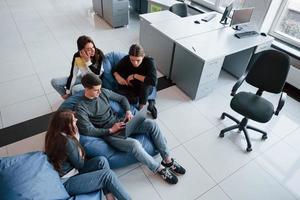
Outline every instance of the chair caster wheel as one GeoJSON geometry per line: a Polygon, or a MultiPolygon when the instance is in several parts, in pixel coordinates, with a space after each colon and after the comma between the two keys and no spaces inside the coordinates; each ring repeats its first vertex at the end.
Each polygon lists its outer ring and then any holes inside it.
{"type": "Polygon", "coordinates": [[[221,132],[219,135],[219,137],[223,138],[224,137],[224,133],[221,132]]]}
{"type": "Polygon", "coordinates": [[[247,147],[246,151],[249,152],[253,151],[252,150],[252,148],[251,147],[247,147]]]}
{"type": "Polygon", "coordinates": [[[223,113],[220,118],[222,120],[226,119],[225,118],[225,115],[223,113]]]}
{"type": "Polygon", "coordinates": [[[268,138],[267,135],[263,135],[262,138],[262,140],[266,140],[268,138]]]}

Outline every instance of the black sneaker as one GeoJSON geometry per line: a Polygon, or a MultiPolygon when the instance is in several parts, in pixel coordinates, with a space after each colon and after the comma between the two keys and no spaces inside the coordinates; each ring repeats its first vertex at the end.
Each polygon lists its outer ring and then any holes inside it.
{"type": "Polygon", "coordinates": [[[178,163],[172,158],[172,162],[170,163],[165,163],[163,160],[161,163],[163,166],[168,168],[173,172],[174,172],[178,174],[185,174],[186,170],[178,163]]]}
{"type": "Polygon", "coordinates": [[[178,181],[178,179],[175,174],[174,174],[167,168],[163,168],[162,170],[158,171],[158,174],[167,182],[171,184],[176,184],[178,181]]]}
{"type": "Polygon", "coordinates": [[[153,105],[148,105],[147,110],[150,111],[151,114],[154,119],[158,118],[157,117],[157,110],[155,106],[153,105]]]}

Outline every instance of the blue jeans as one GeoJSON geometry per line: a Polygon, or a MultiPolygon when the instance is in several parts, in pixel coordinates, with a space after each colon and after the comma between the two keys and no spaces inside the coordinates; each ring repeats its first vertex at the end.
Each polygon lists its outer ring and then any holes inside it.
{"type": "MultiPolygon", "coordinates": [[[[112,146],[121,151],[128,152],[132,153],[138,161],[146,165],[149,169],[155,173],[156,173],[160,165],[152,156],[148,154],[142,146],[140,142],[134,138],[128,137],[126,139],[111,136],[107,136],[102,138],[109,143],[112,146]]],[[[169,157],[169,150],[167,147],[166,139],[164,137],[160,129],[155,121],[150,119],[146,119],[141,125],[137,127],[137,128],[131,135],[142,133],[148,133],[150,136],[155,146],[158,150],[162,158],[165,159],[168,155],[169,157]]]]}
{"type": "MultiPolygon", "coordinates": [[[[66,90],[65,87],[67,83],[68,77],[62,77],[60,78],[54,78],[51,80],[51,84],[56,91],[62,96],[66,94],[66,90]]],[[[81,76],[77,76],[76,80],[73,87],[71,89],[71,94],[73,94],[84,89],[84,88],[81,83],[81,76]]]]}
{"type": "Polygon", "coordinates": [[[131,198],[122,185],[113,171],[110,170],[108,162],[105,157],[98,156],[84,162],[84,167],[79,170],[79,174],[75,176],[69,178],[64,184],[67,191],[71,196],[88,193],[98,191],[102,189],[105,194],[110,192],[119,200],[130,200],[131,198]]]}

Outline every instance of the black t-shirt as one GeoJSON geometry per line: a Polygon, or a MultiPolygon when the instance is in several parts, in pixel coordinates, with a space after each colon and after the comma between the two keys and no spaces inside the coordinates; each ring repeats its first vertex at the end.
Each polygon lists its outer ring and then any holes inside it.
{"type": "MultiPolygon", "coordinates": [[[[133,74],[138,74],[140,75],[145,76],[144,84],[149,85],[156,86],[157,82],[157,76],[154,62],[153,58],[145,56],[143,59],[142,63],[137,67],[133,66],[130,60],[129,55],[123,57],[117,65],[112,71],[113,72],[111,73],[118,72],[119,75],[125,79],[129,76],[133,74]]],[[[130,82],[134,85],[137,84],[141,83],[139,82],[141,81],[135,80],[130,82]]]]}

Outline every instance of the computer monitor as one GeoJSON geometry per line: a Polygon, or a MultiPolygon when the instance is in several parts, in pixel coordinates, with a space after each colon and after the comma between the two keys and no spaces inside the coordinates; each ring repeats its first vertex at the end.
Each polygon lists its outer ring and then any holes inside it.
{"type": "Polygon", "coordinates": [[[225,25],[226,23],[227,25],[227,19],[228,19],[231,12],[233,8],[233,2],[231,3],[227,6],[226,7],[223,13],[222,17],[220,21],[220,23],[225,25]]]}
{"type": "Polygon", "coordinates": [[[245,24],[250,22],[251,18],[254,8],[242,8],[244,9],[240,9],[234,10],[232,17],[230,26],[233,26],[233,29],[237,30],[241,30],[242,28],[239,26],[237,25],[245,24]]]}

